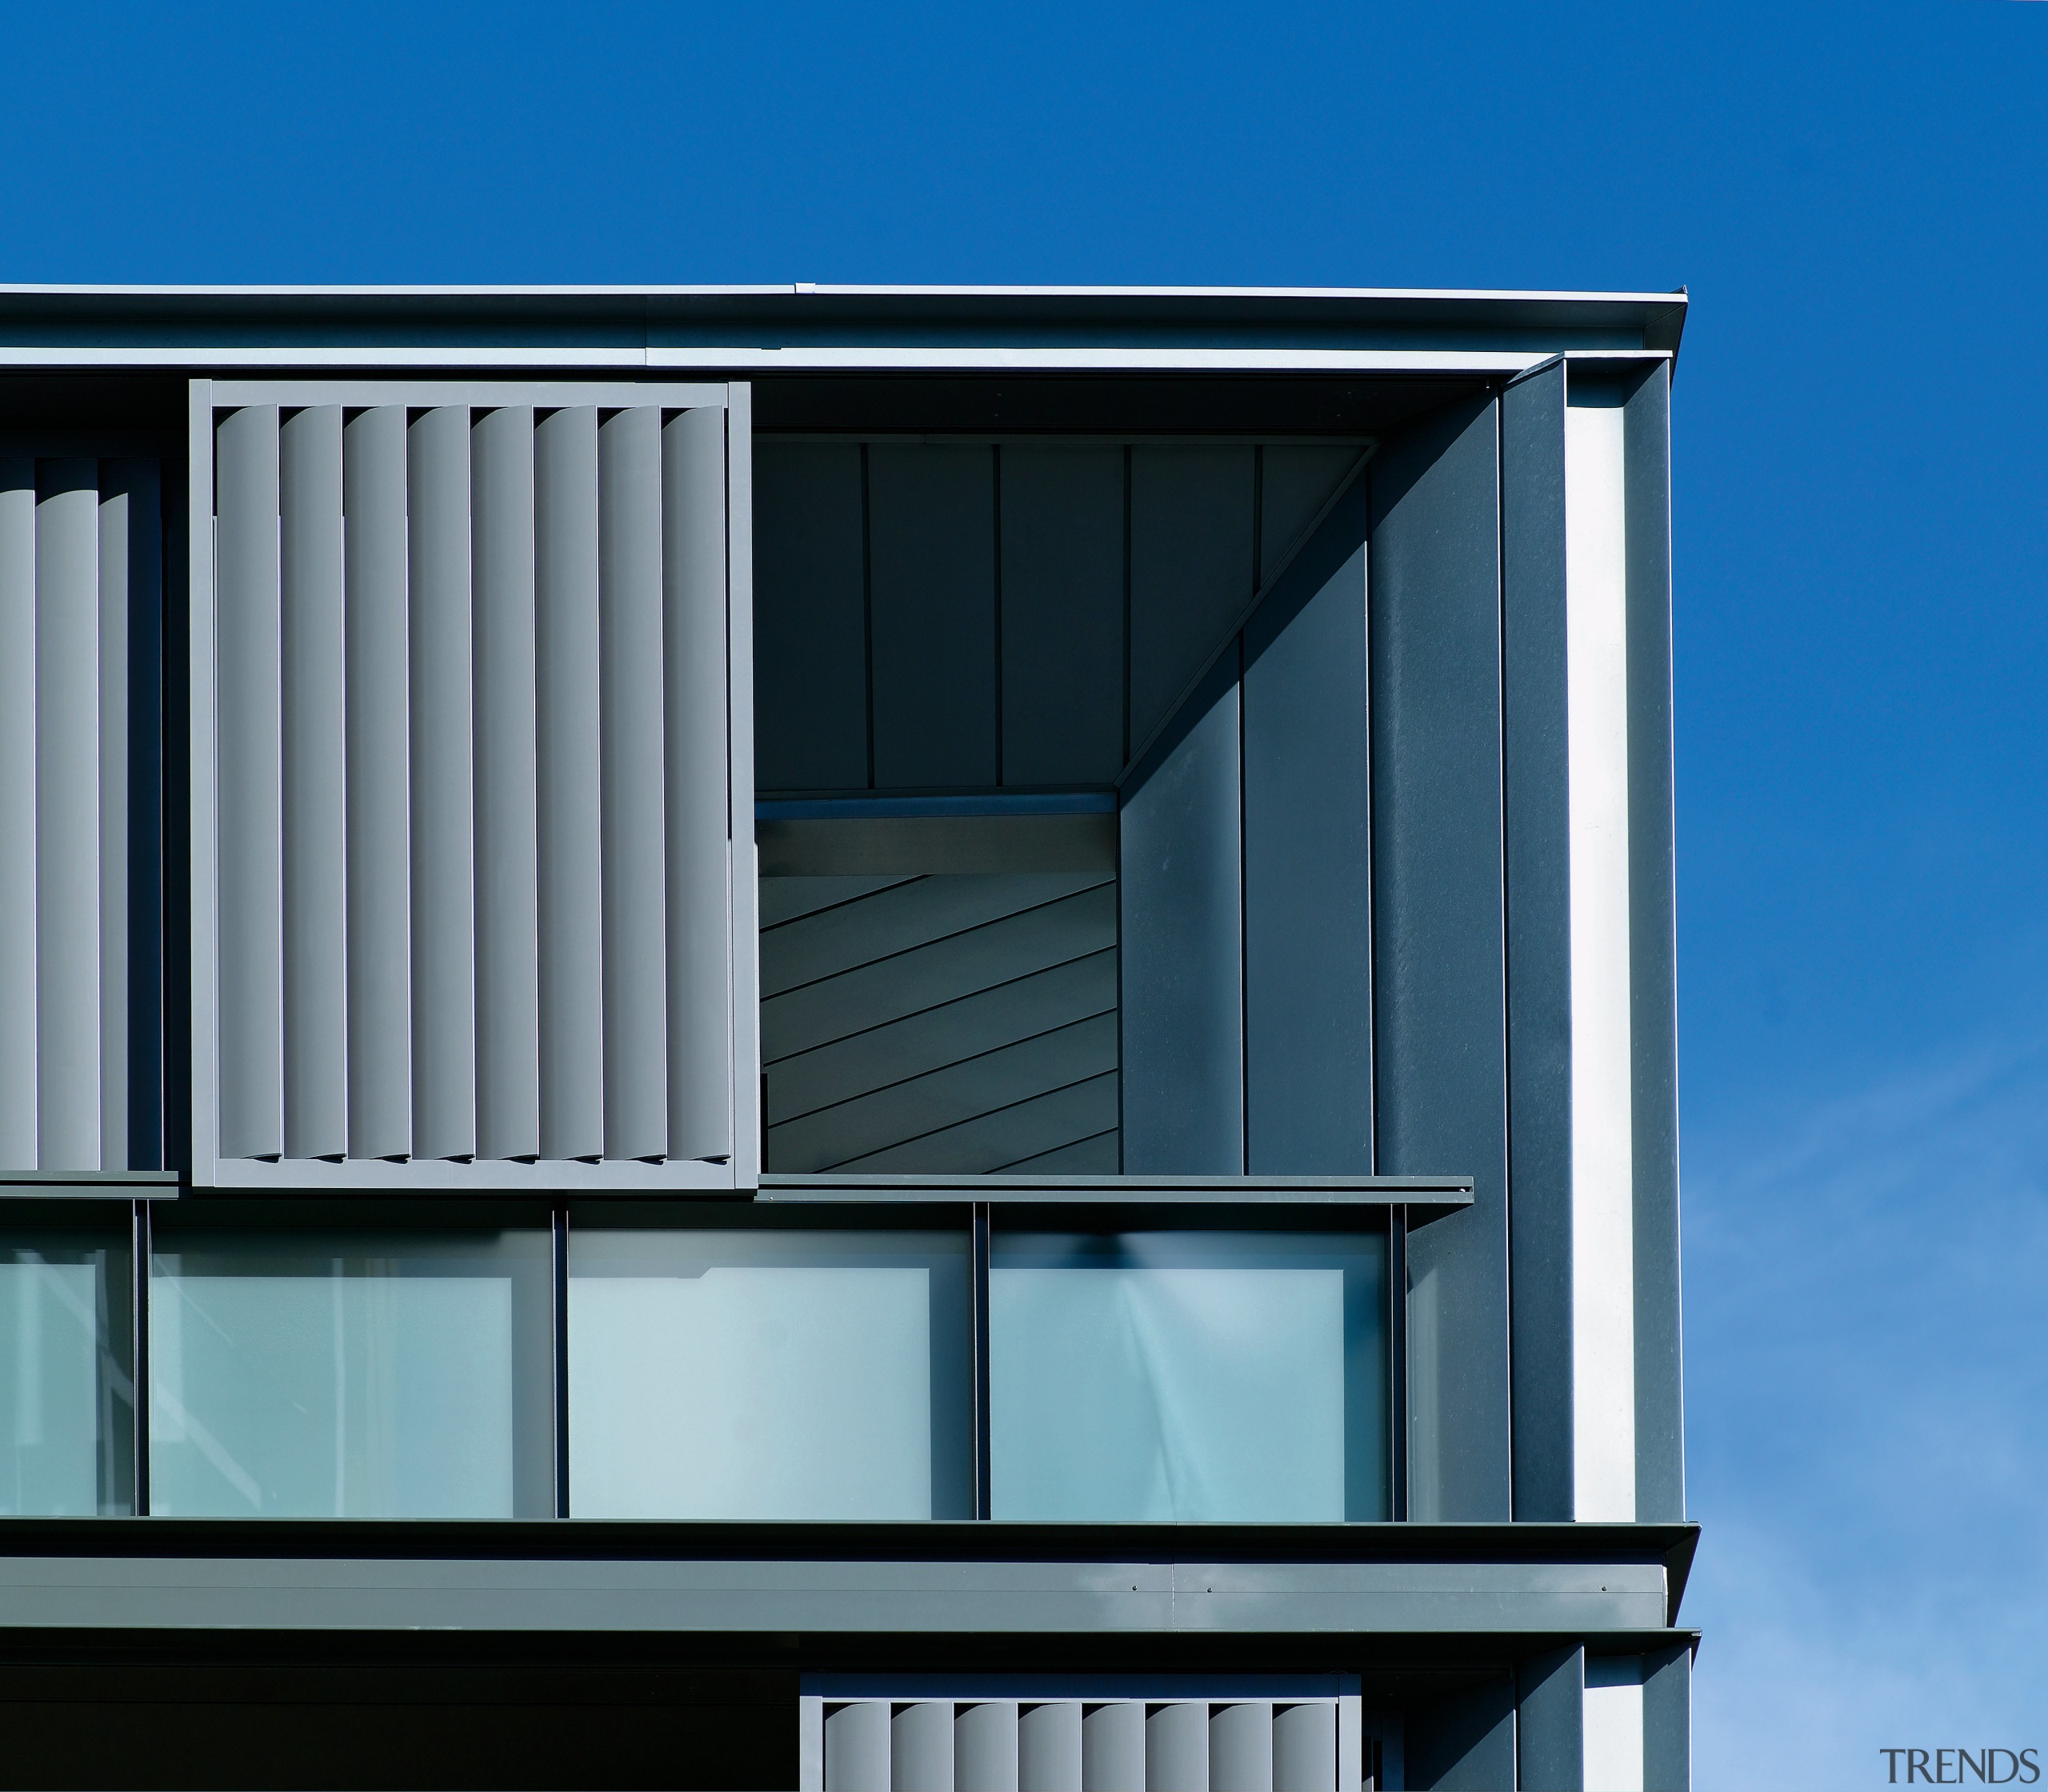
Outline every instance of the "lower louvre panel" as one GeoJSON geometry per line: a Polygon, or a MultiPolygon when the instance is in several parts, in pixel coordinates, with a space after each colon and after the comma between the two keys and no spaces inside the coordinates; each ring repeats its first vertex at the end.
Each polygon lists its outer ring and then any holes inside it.
{"type": "Polygon", "coordinates": [[[855,1677],[807,1676],[801,1704],[802,1792],[1346,1792],[1383,1785],[1382,1737],[1365,1738],[1355,1676],[1286,1680],[1274,1677],[1142,1678],[1116,1674],[1091,1681],[1030,1676],[975,1681],[886,1683],[855,1677]]]}

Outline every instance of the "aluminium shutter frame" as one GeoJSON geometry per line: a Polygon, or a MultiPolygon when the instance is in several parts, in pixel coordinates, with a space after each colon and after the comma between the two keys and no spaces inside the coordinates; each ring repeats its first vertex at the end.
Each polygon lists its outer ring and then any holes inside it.
{"type": "Polygon", "coordinates": [[[746,387],[496,382],[194,381],[192,384],[193,1179],[201,1187],[710,1189],[752,1182],[754,1028],[748,566],[746,387]]]}

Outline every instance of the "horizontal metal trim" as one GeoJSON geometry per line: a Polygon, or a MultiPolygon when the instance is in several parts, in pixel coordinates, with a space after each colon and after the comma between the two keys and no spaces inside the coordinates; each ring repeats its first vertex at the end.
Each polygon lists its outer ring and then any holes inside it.
{"type": "Polygon", "coordinates": [[[1118,804],[1114,790],[1062,793],[989,793],[973,795],[772,799],[756,801],[756,821],[813,820],[862,820],[895,818],[1113,814],[1118,804]]]}
{"type": "Polygon", "coordinates": [[[695,1161],[661,1163],[610,1160],[597,1162],[550,1160],[540,1162],[415,1160],[412,1162],[220,1159],[210,1180],[194,1179],[194,1186],[242,1190],[447,1193],[488,1196],[513,1193],[560,1191],[614,1194],[731,1193],[736,1185],[730,1163],[695,1161]]]}
{"type": "Polygon", "coordinates": [[[756,1198],[763,1202],[1004,1203],[1104,1205],[1461,1206],[1472,1204],[1474,1186],[1471,1177],[1274,1177],[858,1175],[828,1173],[815,1174],[762,1174],[756,1198]]]}
{"type": "Polygon", "coordinates": [[[178,1198],[178,1173],[170,1170],[103,1171],[0,1171],[0,1202],[24,1199],[101,1199],[127,1201],[139,1198],[156,1200],[178,1198]]]}
{"type": "Polygon", "coordinates": [[[402,405],[418,409],[463,405],[484,406],[505,404],[627,408],[658,404],[678,409],[725,407],[729,396],[724,384],[550,382],[517,380],[380,383],[374,381],[285,380],[216,380],[211,391],[216,410],[256,403],[307,406],[335,404],[366,407],[402,405]]]}
{"type": "Polygon", "coordinates": [[[1033,1634],[1430,1634],[1654,1629],[1665,1622],[1666,1573],[1662,1563],[1391,1562],[1245,1563],[1126,1562],[570,1561],[102,1556],[0,1558],[0,1622],[14,1630],[259,1630],[1033,1634]]]}

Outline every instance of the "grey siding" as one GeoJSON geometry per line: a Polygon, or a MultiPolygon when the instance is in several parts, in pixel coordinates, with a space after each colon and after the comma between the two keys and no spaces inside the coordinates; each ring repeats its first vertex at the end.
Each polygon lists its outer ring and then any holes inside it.
{"type": "Polygon", "coordinates": [[[1638,385],[1626,406],[1630,871],[1632,1074],[1634,1096],[1634,1246],[1635,1258],[1636,1517],[1642,1522],[1674,1522],[1685,1515],[1679,1263],[1669,471],[1669,368],[1661,363],[1638,385]]]}
{"type": "Polygon", "coordinates": [[[1117,1164],[1117,925],[1114,880],[1107,873],[1064,872],[862,878],[806,876],[764,878],[761,956],[767,1168],[786,1171],[890,1170],[971,1174],[1003,1171],[1058,1153],[1078,1171],[1114,1171],[1117,1164]]]}
{"type": "Polygon", "coordinates": [[[1582,1646],[1574,1646],[1549,1651],[1520,1663],[1517,1670],[1516,1747],[1518,1786],[1534,1792],[1581,1792],[1584,1784],[1583,1706],[1586,1658],[1582,1646]]]}
{"type": "Polygon", "coordinates": [[[757,782],[763,791],[862,788],[869,782],[866,557],[862,449],[857,445],[760,442],[754,447],[757,782]]]}
{"type": "Polygon", "coordinates": [[[1505,773],[1514,1390],[1514,1517],[1526,1520],[1570,1520],[1574,1514],[1572,1266],[1571,1017],[1564,486],[1565,367],[1561,362],[1506,390],[1502,406],[1505,773]]]}
{"type": "Polygon", "coordinates": [[[1118,447],[1018,445],[1001,447],[1002,750],[1004,781],[1010,785],[1102,784],[1112,781],[1123,768],[1124,454],[1118,447]]]}
{"type": "Polygon", "coordinates": [[[1178,738],[1162,745],[1155,766],[1126,790],[1121,826],[1125,1171],[1134,1174],[1239,1174],[1244,1169],[1242,863],[1239,693],[1234,650],[1176,720],[1178,738]]]}
{"type": "Polygon", "coordinates": [[[988,787],[997,783],[994,454],[990,446],[876,446],[868,448],[870,558],[874,782],[884,788],[988,787]]]}
{"type": "Polygon", "coordinates": [[[258,405],[224,408],[217,418],[218,811],[218,1156],[226,1159],[670,1162],[728,1154],[732,1135],[723,410],[643,404],[534,410],[532,388],[506,386],[508,402],[353,408],[258,405]]]}
{"type": "Polygon", "coordinates": [[[1246,630],[1243,694],[1246,1164],[1253,1173],[1370,1174],[1373,1162],[1372,1004],[1366,509],[1362,489],[1288,579],[1262,606],[1246,630]]]}
{"type": "Polygon", "coordinates": [[[1409,1514],[1418,1521],[1502,1520],[1510,1517],[1505,1018],[1503,950],[1498,450],[1495,405],[1489,400],[1438,411],[1381,451],[1371,467],[1374,523],[1370,564],[1375,926],[1378,1167],[1382,1174],[1472,1174],[1476,1204],[1415,1230],[1410,1239],[1409,1514]]]}
{"type": "Polygon", "coordinates": [[[1139,752],[1232,628],[1254,594],[1254,450],[1249,447],[1146,445],[1130,452],[1130,735],[1132,751],[1139,752]]]}

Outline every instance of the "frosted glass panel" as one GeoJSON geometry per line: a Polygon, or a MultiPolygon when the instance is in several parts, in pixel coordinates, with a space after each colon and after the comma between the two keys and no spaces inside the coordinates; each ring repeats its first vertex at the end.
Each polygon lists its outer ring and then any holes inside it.
{"type": "Polygon", "coordinates": [[[0,1493],[0,1512],[84,1516],[98,1511],[99,1458],[98,1274],[91,1263],[0,1262],[0,1410],[4,1410],[9,1453],[0,1493]]]}
{"type": "MultiPolygon", "coordinates": [[[[151,1509],[158,1514],[223,1516],[506,1518],[519,1512],[514,1265],[478,1246],[473,1258],[388,1244],[377,1254],[358,1240],[337,1244],[327,1255],[283,1254],[274,1242],[230,1254],[210,1239],[202,1250],[156,1254],[150,1313],[151,1509]]],[[[545,1246],[526,1267],[545,1289],[545,1246]]]]}
{"type": "Polygon", "coordinates": [[[1384,1359],[1380,1346],[1384,1254],[1380,1238],[1158,1233],[1104,1238],[1028,1235],[998,1239],[990,1285],[993,1516],[1043,1520],[1331,1521],[1378,1514],[1384,1502],[1384,1359]]]}
{"type": "Polygon", "coordinates": [[[962,1242],[933,1235],[578,1231],[572,1238],[569,1302],[570,1510],[578,1518],[900,1519],[952,1514],[965,1509],[965,1258],[962,1242]]]}
{"type": "Polygon", "coordinates": [[[118,1243],[69,1235],[60,1240],[38,1231],[33,1243],[0,1236],[0,1515],[82,1516],[132,1510],[133,1408],[128,1364],[131,1292],[124,1223],[118,1243]]]}

